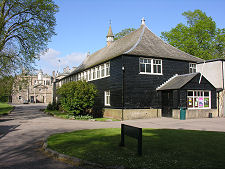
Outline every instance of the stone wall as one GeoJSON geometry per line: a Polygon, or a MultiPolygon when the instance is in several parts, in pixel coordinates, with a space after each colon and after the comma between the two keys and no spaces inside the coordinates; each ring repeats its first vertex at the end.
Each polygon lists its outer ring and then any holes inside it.
{"type": "MultiPolygon", "coordinates": [[[[186,112],[186,119],[202,118],[207,118],[209,117],[209,113],[213,113],[212,114],[213,119],[214,117],[218,117],[218,109],[187,109],[186,112]]],[[[172,112],[172,117],[176,119],[179,119],[180,117],[180,110],[178,109],[173,109],[172,112]]]]}
{"type": "MultiPolygon", "coordinates": [[[[124,109],[123,113],[124,115],[124,120],[139,119],[143,119],[156,118],[161,117],[162,113],[161,114],[161,109],[124,109]]],[[[114,109],[104,108],[103,111],[104,117],[108,118],[112,118],[116,119],[121,120],[122,116],[122,109],[114,109]]]]}

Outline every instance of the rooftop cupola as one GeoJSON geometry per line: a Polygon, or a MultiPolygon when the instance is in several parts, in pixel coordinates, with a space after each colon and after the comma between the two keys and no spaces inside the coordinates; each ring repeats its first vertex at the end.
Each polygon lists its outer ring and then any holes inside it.
{"type": "Polygon", "coordinates": [[[43,79],[43,72],[41,68],[38,73],[38,81],[42,81],[43,79]]]}
{"type": "Polygon", "coordinates": [[[144,16],[141,21],[141,25],[145,25],[145,21],[144,16]]]}
{"type": "Polygon", "coordinates": [[[107,36],[106,35],[107,41],[107,46],[109,46],[114,40],[114,36],[112,32],[111,23],[110,24],[107,36]]]}

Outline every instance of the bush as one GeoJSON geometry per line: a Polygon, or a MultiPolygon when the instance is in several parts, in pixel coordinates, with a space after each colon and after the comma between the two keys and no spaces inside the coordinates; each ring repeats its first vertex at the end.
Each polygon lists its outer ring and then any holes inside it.
{"type": "Polygon", "coordinates": [[[60,106],[60,103],[58,102],[51,102],[53,103],[49,103],[47,106],[47,110],[59,110],[60,106]]]}
{"type": "Polygon", "coordinates": [[[85,115],[89,114],[94,105],[94,100],[97,93],[97,90],[94,84],[86,82],[87,81],[79,81],[75,82],[69,82],[65,84],[61,85],[63,86],[57,90],[58,95],[59,93],[60,98],[60,102],[63,109],[64,110],[69,113],[73,113],[75,115],[73,116],[80,115],[85,115]]]}

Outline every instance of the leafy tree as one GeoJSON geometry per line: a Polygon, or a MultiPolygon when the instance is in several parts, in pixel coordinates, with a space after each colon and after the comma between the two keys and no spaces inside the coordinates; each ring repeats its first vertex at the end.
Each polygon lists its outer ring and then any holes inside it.
{"type": "Polygon", "coordinates": [[[117,40],[123,37],[136,30],[137,29],[131,28],[126,28],[128,29],[124,29],[120,32],[116,34],[115,35],[114,40],[117,40]]]}
{"type": "Polygon", "coordinates": [[[14,78],[11,76],[8,76],[0,78],[0,102],[6,102],[8,101],[8,97],[11,95],[12,89],[14,78]]]}
{"type": "Polygon", "coordinates": [[[29,69],[33,67],[31,66],[34,61],[39,58],[40,53],[47,49],[47,44],[52,36],[55,35],[54,28],[56,24],[55,14],[58,10],[58,6],[54,2],[53,0],[1,0],[0,3],[0,76],[6,75],[12,73],[13,70],[17,70],[22,67],[29,69]]]}
{"type": "Polygon", "coordinates": [[[74,113],[74,115],[83,115],[88,114],[88,112],[94,105],[94,99],[97,93],[97,91],[94,85],[94,84],[86,82],[87,81],[79,81],[75,82],[70,82],[62,85],[61,88],[58,89],[57,92],[60,96],[60,102],[62,107],[66,112],[70,113],[74,113]]]}
{"type": "Polygon", "coordinates": [[[210,59],[219,58],[224,58],[225,50],[225,29],[220,29],[216,27],[216,24],[211,17],[208,17],[205,12],[203,12],[200,10],[196,10],[193,12],[189,11],[182,14],[186,19],[187,20],[187,24],[186,25],[181,23],[176,26],[176,27],[167,32],[162,32],[160,36],[170,44],[179,49],[190,54],[201,58],[206,60],[210,59]]]}

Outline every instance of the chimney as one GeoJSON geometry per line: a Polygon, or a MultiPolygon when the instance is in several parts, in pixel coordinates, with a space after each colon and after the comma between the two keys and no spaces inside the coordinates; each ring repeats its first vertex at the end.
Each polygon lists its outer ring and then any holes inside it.
{"type": "Polygon", "coordinates": [[[107,41],[107,47],[111,45],[110,44],[114,41],[114,36],[112,32],[111,23],[110,21],[110,24],[107,36],[106,35],[107,41]]]}

